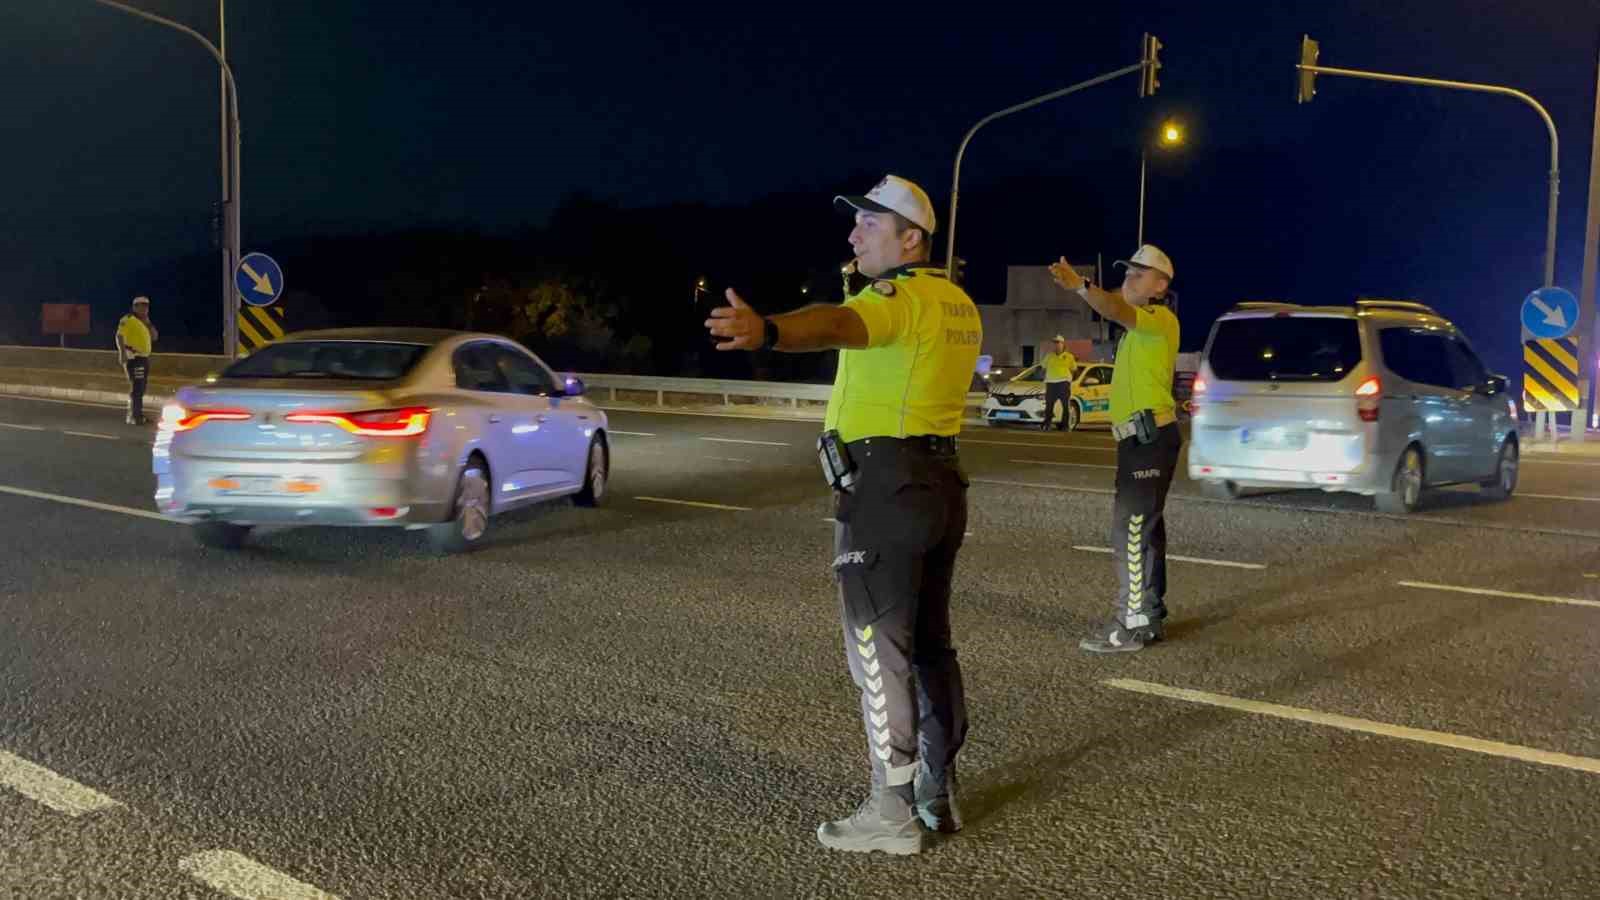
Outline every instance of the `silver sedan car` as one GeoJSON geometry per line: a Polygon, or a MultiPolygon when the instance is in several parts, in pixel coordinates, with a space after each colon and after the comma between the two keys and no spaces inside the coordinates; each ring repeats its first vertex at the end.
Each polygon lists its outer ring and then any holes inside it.
{"type": "Polygon", "coordinates": [[[491,517],[529,504],[569,496],[580,506],[598,506],[605,494],[610,470],[606,414],[584,397],[581,381],[553,373],[538,357],[513,341],[493,335],[434,329],[328,329],[292,334],[236,362],[200,385],[182,388],[164,410],[153,451],[157,509],[166,516],[192,524],[196,539],[208,546],[237,548],[255,525],[396,526],[423,530],[441,553],[467,551],[485,539],[491,517]]]}

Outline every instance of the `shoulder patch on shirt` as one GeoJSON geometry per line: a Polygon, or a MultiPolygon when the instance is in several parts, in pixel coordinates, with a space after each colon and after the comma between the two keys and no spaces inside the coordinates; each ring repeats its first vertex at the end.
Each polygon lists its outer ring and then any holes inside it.
{"type": "Polygon", "coordinates": [[[880,280],[873,283],[872,288],[876,293],[886,297],[894,296],[896,292],[895,286],[891,282],[884,280],[880,280]]]}

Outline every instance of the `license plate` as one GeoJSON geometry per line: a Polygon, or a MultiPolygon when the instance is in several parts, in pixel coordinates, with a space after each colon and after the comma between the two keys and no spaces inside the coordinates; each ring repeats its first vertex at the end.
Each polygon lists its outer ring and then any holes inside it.
{"type": "Polygon", "coordinates": [[[283,480],[277,476],[253,475],[236,475],[219,480],[218,488],[222,493],[233,494],[276,494],[282,492],[283,480]]]}
{"type": "Polygon", "coordinates": [[[1275,428],[1258,431],[1247,429],[1240,429],[1240,443],[1254,449],[1275,450],[1301,450],[1307,446],[1307,438],[1303,432],[1289,432],[1275,428]]]}
{"type": "Polygon", "coordinates": [[[1007,410],[1001,410],[996,413],[996,418],[1022,418],[1023,413],[1019,411],[1007,410]]]}

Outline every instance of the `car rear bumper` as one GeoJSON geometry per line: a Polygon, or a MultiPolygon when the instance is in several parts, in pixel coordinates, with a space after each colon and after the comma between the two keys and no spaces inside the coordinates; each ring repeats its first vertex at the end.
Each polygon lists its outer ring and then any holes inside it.
{"type": "Polygon", "coordinates": [[[294,463],[275,461],[180,458],[156,473],[155,506],[166,517],[183,522],[224,521],[239,524],[281,524],[367,526],[398,526],[439,522],[448,515],[448,492],[419,490],[418,480],[405,460],[377,464],[361,461],[294,463]]]}

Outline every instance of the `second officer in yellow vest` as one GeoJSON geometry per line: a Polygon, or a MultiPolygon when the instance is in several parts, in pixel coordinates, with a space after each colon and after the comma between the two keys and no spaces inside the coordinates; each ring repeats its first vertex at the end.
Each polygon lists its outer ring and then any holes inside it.
{"type": "Polygon", "coordinates": [[[818,840],[831,849],[911,854],[922,849],[922,826],[951,833],[961,827],[955,806],[955,762],[967,729],[962,675],[951,640],[949,608],[955,561],[967,525],[967,478],[958,462],[956,442],[983,334],[974,302],[928,261],[935,218],[928,196],[915,183],[890,175],[864,196],[838,197],[835,202],[855,217],[849,238],[858,271],[874,280],[839,306],[817,305],[763,319],[730,288],[727,307],[714,310],[706,325],[722,350],[772,348],[790,353],[841,348],[818,451],[835,498],[835,572],[838,579],[848,669],[859,689],[872,777],[871,793],[853,815],[818,826],[818,840]]]}

